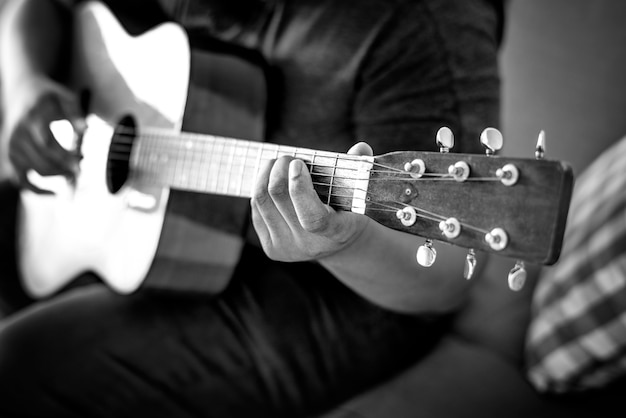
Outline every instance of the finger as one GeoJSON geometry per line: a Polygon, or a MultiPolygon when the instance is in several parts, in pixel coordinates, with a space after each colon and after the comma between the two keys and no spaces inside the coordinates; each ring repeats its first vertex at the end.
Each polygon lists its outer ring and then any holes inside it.
{"type": "Polygon", "coordinates": [[[28,180],[27,172],[20,172],[16,171],[17,182],[20,187],[25,188],[35,193],[45,195],[50,195],[54,194],[53,192],[48,190],[42,189],[36,186],[28,180]]]}
{"type": "Polygon", "coordinates": [[[86,124],[83,110],[78,97],[75,93],[70,90],[63,87],[61,87],[53,92],[55,93],[48,95],[43,99],[49,106],[51,120],[66,119],[72,124],[75,130],[80,133],[86,128],[86,124]]]}
{"type": "Polygon", "coordinates": [[[259,240],[266,252],[268,248],[272,243],[272,237],[271,233],[262,216],[257,205],[254,200],[251,200],[251,215],[253,226],[259,238],[259,240]]]}
{"type": "Polygon", "coordinates": [[[39,152],[50,165],[56,168],[56,172],[51,174],[61,174],[73,177],[77,174],[79,158],[77,154],[66,149],[57,141],[49,127],[41,124],[37,124],[32,127],[31,132],[36,144],[40,147],[39,152]]]}
{"type": "Polygon", "coordinates": [[[68,117],[75,119],[78,111],[76,100],[68,93],[54,91],[42,97],[38,105],[30,110],[29,113],[13,135],[11,146],[16,148],[25,155],[26,169],[32,168],[42,175],[51,175],[58,174],[73,177],[78,170],[78,156],[62,147],[58,142],[50,129],[50,122],[68,117]]]}
{"type": "Polygon", "coordinates": [[[289,189],[290,188],[289,169],[290,163],[295,160],[291,157],[280,157],[275,163],[271,170],[268,182],[268,192],[276,208],[279,212],[283,220],[289,227],[292,231],[296,232],[302,229],[293,205],[289,189]]]}
{"type": "Polygon", "coordinates": [[[50,132],[49,139],[53,139],[57,143],[66,150],[74,153],[78,153],[77,147],[80,139],[87,127],[85,117],[76,95],[65,89],[61,89],[58,94],[49,96],[44,99],[42,114],[42,119],[46,122],[41,125],[46,127],[46,131],[50,132]],[[64,128],[56,132],[52,132],[52,127],[53,123],[64,128]],[[55,134],[61,134],[62,138],[57,138],[55,134]],[[63,123],[69,123],[68,126],[63,123]]]}
{"type": "Polygon", "coordinates": [[[32,169],[43,175],[65,174],[65,171],[61,164],[55,163],[49,160],[44,149],[32,139],[32,134],[29,132],[25,134],[20,134],[19,140],[13,141],[9,149],[9,157],[11,162],[17,171],[24,172],[32,169]]]}
{"type": "Polygon", "coordinates": [[[351,147],[348,151],[347,153],[351,155],[373,156],[373,151],[370,145],[364,142],[359,142],[351,147]]]}
{"type": "Polygon", "coordinates": [[[300,226],[305,230],[312,233],[320,235],[330,235],[333,229],[332,214],[334,214],[334,210],[328,206],[323,204],[314,189],[310,175],[306,166],[302,160],[292,160],[289,166],[289,191],[293,208],[296,214],[300,226]]]}
{"type": "Polygon", "coordinates": [[[269,160],[263,164],[257,176],[257,180],[251,201],[252,208],[257,210],[269,232],[270,237],[273,243],[284,233],[291,233],[289,228],[278,209],[277,209],[273,200],[269,193],[268,188],[270,175],[276,160],[269,160]]]}

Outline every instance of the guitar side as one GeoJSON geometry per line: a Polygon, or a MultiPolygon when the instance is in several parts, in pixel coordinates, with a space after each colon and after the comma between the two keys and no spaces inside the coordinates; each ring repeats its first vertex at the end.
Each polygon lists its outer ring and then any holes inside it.
{"type": "Polygon", "coordinates": [[[82,272],[93,271],[115,290],[122,293],[132,292],[141,285],[152,263],[159,241],[168,198],[168,190],[159,188],[145,189],[131,180],[115,194],[109,192],[106,182],[106,166],[112,132],[107,123],[114,124],[125,115],[132,114],[138,124],[180,132],[182,124],[189,78],[189,49],[186,34],[176,24],[163,24],[138,37],[129,36],[108,9],[99,3],[86,3],[77,15],[74,80],[78,91],[88,90],[91,98],[89,112],[99,129],[90,129],[83,139],[81,150],[84,155],[74,189],[59,178],[45,179],[57,194],[52,196],[35,194],[29,191],[21,192],[21,203],[18,218],[18,261],[25,289],[34,297],[44,297],[57,291],[82,272]]]}

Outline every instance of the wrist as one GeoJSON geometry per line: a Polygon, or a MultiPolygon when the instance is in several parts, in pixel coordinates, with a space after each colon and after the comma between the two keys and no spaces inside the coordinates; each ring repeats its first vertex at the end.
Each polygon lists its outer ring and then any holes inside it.
{"type": "Polygon", "coordinates": [[[332,271],[337,268],[341,269],[351,264],[351,260],[359,260],[365,247],[371,242],[374,222],[369,218],[365,216],[350,213],[349,216],[355,216],[353,226],[355,230],[338,250],[323,257],[318,260],[324,267],[332,271]]]}

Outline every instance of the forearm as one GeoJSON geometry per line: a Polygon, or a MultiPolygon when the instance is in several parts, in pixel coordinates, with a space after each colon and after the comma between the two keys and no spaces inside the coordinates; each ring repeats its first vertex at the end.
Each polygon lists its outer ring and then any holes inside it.
{"type": "Polygon", "coordinates": [[[438,252],[437,260],[433,266],[426,268],[417,264],[415,254],[418,247],[424,240],[418,237],[392,230],[371,220],[361,235],[350,246],[335,254],[321,259],[320,263],[344,283],[362,296],[376,304],[392,310],[408,313],[439,312],[451,311],[462,303],[467,292],[468,282],[463,277],[463,264],[465,257],[465,250],[450,245],[434,244],[438,252]]]}
{"type": "Polygon", "coordinates": [[[12,90],[20,88],[20,84],[37,75],[46,75],[57,77],[67,61],[67,52],[70,44],[66,38],[70,35],[71,27],[71,19],[67,5],[57,1],[49,0],[14,0],[6,4],[0,17],[0,75],[3,86],[5,101],[12,96],[12,90]]]}

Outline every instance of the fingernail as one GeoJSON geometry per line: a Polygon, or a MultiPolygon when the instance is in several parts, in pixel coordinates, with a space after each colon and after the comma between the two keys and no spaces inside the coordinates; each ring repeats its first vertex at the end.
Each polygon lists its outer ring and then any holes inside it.
{"type": "Polygon", "coordinates": [[[296,159],[291,162],[289,168],[289,174],[292,179],[295,179],[301,175],[306,167],[303,161],[301,160],[296,159]]]}

